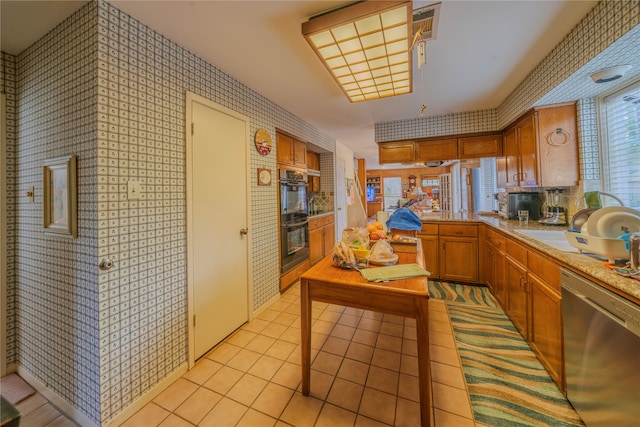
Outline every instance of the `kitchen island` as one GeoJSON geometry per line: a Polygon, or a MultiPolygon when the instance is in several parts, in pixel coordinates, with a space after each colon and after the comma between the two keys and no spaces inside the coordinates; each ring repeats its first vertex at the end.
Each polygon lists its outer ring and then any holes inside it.
{"type": "MultiPolygon", "coordinates": [[[[427,285],[427,277],[421,277],[380,282],[369,282],[356,270],[345,270],[332,265],[332,255],[328,255],[301,276],[301,329],[302,373],[302,392],[305,396],[310,394],[311,360],[312,300],[407,317],[416,319],[421,427],[430,426],[430,385],[430,368],[428,322],[428,305],[429,297],[427,285]]],[[[398,253],[398,264],[407,264],[416,263],[421,266],[423,257],[419,241],[416,253],[398,253]]]]}

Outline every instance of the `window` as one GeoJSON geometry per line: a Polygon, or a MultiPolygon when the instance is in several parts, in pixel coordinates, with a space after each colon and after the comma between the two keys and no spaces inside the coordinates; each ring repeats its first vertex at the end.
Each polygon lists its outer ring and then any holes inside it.
{"type": "Polygon", "coordinates": [[[611,193],[620,198],[625,206],[640,209],[640,82],[636,82],[611,95],[607,96],[602,100],[601,109],[603,142],[602,146],[604,191],[611,193]]]}
{"type": "Polygon", "coordinates": [[[477,206],[476,211],[497,211],[498,207],[497,204],[497,200],[495,196],[498,191],[497,184],[497,177],[496,158],[482,158],[480,161],[480,179],[481,179],[479,204],[477,206]]]}

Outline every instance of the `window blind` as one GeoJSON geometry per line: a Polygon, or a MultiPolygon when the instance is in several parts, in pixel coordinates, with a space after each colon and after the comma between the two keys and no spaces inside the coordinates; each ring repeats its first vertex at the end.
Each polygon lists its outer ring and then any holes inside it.
{"type": "Polygon", "coordinates": [[[497,210],[497,201],[493,195],[498,191],[496,184],[497,182],[496,159],[494,158],[480,158],[481,174],[481,207],[476,211],[488,211],[497,210]]]}
{"type": "Polygon", "coordinates": [[[605,181],[604,186],[606,190],[620,198],[626,206],[638,209],[640,208],[640,82],[625,88],[605,98],[603,111],[604,129],[603,135],[606,140],[603,145],[603,165],[605,181]]]}

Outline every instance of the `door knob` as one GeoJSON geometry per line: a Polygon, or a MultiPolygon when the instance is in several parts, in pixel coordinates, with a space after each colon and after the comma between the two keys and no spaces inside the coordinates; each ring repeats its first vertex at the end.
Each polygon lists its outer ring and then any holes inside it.
{"type": "Polygon", "coordinates": [[[248,228],[241,228],[240,231],[240,235],[247,235],[248,233],[248,228]]]}

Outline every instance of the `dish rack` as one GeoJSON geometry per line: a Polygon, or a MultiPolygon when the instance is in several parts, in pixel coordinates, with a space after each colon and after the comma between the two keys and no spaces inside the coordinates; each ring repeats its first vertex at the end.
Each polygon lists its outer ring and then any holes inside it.
{"type": "Polygon", "coordinates": [[[615,263],[615,259],[629,259],[629,253],[624,240],[617,238],[607,238],[599,237],[573,231],[565,231],[564,233],[566,238],[570,245],[578,249],[581,253],[584,252],[591,253],[603,256],[607,259],[609,263],[615,263]]]}

